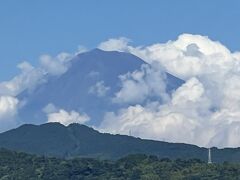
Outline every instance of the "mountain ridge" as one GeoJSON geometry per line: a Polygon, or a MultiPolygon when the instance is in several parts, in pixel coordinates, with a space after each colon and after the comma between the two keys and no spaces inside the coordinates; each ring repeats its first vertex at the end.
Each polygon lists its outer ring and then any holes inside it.
{"type": "MultiPolygon", "coordinates": [[[[74,157],[87,157],[105,159],[118,159],[127,155],[134,154],[141,154],[156,155],[161,158],[178,159],[176,158],[186,159],[197,158],[206,161],[207,159],[207,149],[193,145],[181,143],[170,143],[166,142],[142,139],[125,135],[114,135],[106,133],[101,133],[96,130],[85,125],[76,124],[72,124],[68,126],[65,126],[59,123],[46,123],[48,124],[37,125],[27,124],[0,134],[0,147],[18,151],[41,155],[69,158],[74,157]]],[[[222,149],[212,148],[213,162],[222,162],[226,161],[235,162],[240,162],[240,148],[230,148],[222,149]]]]}

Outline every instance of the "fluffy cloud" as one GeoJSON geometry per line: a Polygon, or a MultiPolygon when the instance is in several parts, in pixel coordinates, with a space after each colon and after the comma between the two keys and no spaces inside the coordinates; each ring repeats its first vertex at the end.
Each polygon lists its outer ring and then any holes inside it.
{"type": "Polygon", "coordinates": [[[25,61],[21,63],[17,66],[21,71],[21,73],[9,81],[0,82],[0,95],[5,95],[16,96],[18,95],[25,90],[27,90],[31,91],[38,85],[47,81],[47,77],[46,76],[47,74],[52,75],[60,75],[66,72],[69,66],[69,61],[70,61],[72,57],[73,56],[67,53],[61,53],[54,58],[49,55],[42,55],[39,60],[41,65],[40,67],[33,67],[32,65],[25,61]]]}
{"type": "Polygon", "coordinates": [[[21,63],[17,66],[19,68],[21,72],[12,79],[8,81],[0,82],[0,95],[5,95],[16,96],[18,95],[25,90],[27,90],[32,91],[38,85],[43,83],[47,81],[47,76],[45,75],[58,76],[64,74],[68,69],[70,66],[70,62],[73,58],[73,57],[79,53],[85,52],[87,48],[80,46],[77,52],[72,54],[67,53],[63,52],[54,57],[51,56],[46,54],[39,57],[40,66],[36,67],[34,67],[26,61],[25,61],[21,63]]]}
{"type": "Polygon", "coordinates": [[[111,113],[106,114],[105,119],[100,127],[101,131],[113,133],[127,134],[130,130],[134,136],[147,138],[148,139],[152,139],[168,141],[175,142],[183,142],[192,143],[195,133],[193,133],[196,126],[199,124],[195,121],[186,117],[181,113],[174,112],[166,113],[159,111],[152,110],[151,108],[142,107],[141,105],[134,105],[136,106],[131,106],[126,109],[122,110],[117,114],[111,113]]]}
{"type": "Polygon", "coordinates": [[[10,96],[0,96],[0,119],[9,117],[14,116],[17,112],[17,106],[19,102],[18,99],[15,98],[10,96]]]}
{"type": "Polygon", "coordinates": [[[100,43],[98,47],[100,49],[107,51],[122,51],[122,52],[127,50],[128,48],[128,44],[130,41],[130,40],[124,37],[121,37],[117,39],[109,39],[108,41],[100,43]]]}
{"type": "MultiPolygon", "coordinates": [[[[169,41],[166,43],[160,43],[145,47],[134,47],[129,45],[128,42],[122,39],[116,39],[117,43],[110,47],[114,40],[104,42],[105,50],[116,50],[129,52],[140,57],[150,64],[160,63],[163,68],[168,72],[186,81],[185,83],[169,96],[170,100],[162,104],[158,102],[148,101],[148,103],[140,105],[141,98],[148,92],[149,85],[141,86],[135,82],[133,77],[128,78],[124,79],[125,84],[120,92],[115,95],[125,101],[133,99],[138,99],[127,108],[114,112],[107,113],[100,129],[110,132],[127,134],[131,130],[134,135],[146,138],[176,142],[183,142],[195,144],[202,146],[235,147],[240,146],[239,136],[240,122],[240,97],[240,52],[233,53],[227,48],[219,42],[213,41],[207,37],[199,35],[184,34],[179,36],[176,41],[169,41]],[[131,98],[130,88],[134,92],[131,98]]],[[[150,81],[155,82],[153,77],[150,81]]]]}
{"type": "Polygon", "coordinates": [[[0,131],[1,132],[7,129],[14,127],[14,126],[16,123],[14,117],[17,113],[19,101],[15,98],[10,96],[0,96],[0,124],[1,122],[0,131]]]}
{"type": "Polygon", "coordinates": [[[48,116],[48,122],[58,122],[62,124],[67,126],[68,125],[72,123],[78,123],[82,124],[90,120],[89,116],[85,114],[79,114],[78,112],[74,111],[68,112],[62,109],[60,109],[60,110],[56,112],[50,113],[46,116],[48,116]]]}
{"type": "Polygon", "coordinates": [[[219,42],[210,40],[208,37],[199,35],[183,34],[178,37],[177,41],[169,41],[166,43],[159,44],[155,44],[150,46],[142,47],[134,47],[129,45],[128,42],[121,38],[114,41],[121,41],[119,46],[115,45],[110,48],[103,48],[101,44],[105,44],[105,47],[111,46],[111,45],[114,40],[112,39],[100,44],[99,48],[106,50],[127,51],[140,57],[146,61],[146,62],[151,63],[154,61],[160,62],[163,67],[170,73],[180,78],[185,79],[200,75],[212,73],[219,71],[225,72],[231,69],[234,70],[233,66],[237,64],[239,68],[239,53],[232,53],[223,45],[219,42]]]}
{"type": "Polygon", "coordinates": [[[131,73],[130,72],[126,74],[119,77],[121,81],[121,87],[120,91],[116,93],[115,97],[113,98],[113,102],[120,103],[127,103],[129,104],[140,103],[147,99],[147,98],[154,97],[158,97],[162,100],[160,101],[165,101],[169,98],[167,93],[166,92],[165,74],[161,69],[161,68],[156,65],[154,66],[150,66],[146,64],[142,65],[141,69],[135,71],[131,73]]]}
{"type": "Polygon", "coordinates": [[[39,84],[45,81],[43,77],[44,73],[44,71],[40,69],[35,68],[27,62],[24,62],[20,64],[19,63],[18,67],[21,71],[21,73],[13,78],[12,80],[3,82],[0,83],[0,95],[5,95],[16,96],[26,89],[31,90],[35,88],[37,84],[39,84]]]}
{"type": "Polygon", "coordinates": [[[20,124],[19,123],[16,116],[18,111],[18,108],[22,106],[24,102],[20,102],[17,97],[17,96],[25,90],[32,91],[33,91],[35,87],[39,84],[43,83],[45,80],[43,77],[44,73],[45,72],[40,69],[35,68],[32,66],[27,62],[24,62],[20,64],[19,63],[18,67],[21,71],[21,73],[9,81],[0,82],[0,120],[1,124],[0,131],[4,131],[15,127],[20,124]]]}
{"type": "MultiPolygon", "coordinates": [[[[90,87],[89,92],[90,94],[94,94],[99,97],[102,97],[106,95],[106,94],[110,89],[110,87],[104,85],[104,81],[100,81],[98,82],[93,86],[90,87]]],[[[91,73],[90,73],[91,75],[93,74],[91,73]]]]}
{"type": "Polygon", "coordinates": [[[131,106],[125,109],[120,110],[117,114],[112,112],[107,114],[103,122],[100,127],[101,130],[110,132],[115,133],[125,134],[129,132],[129,129],[136,136],[142,137],[150,139],[162,140],[174,142],[182,142],[195,144],[202,145],[206,146],[210,140],[211,136],[207,135],[209,139],[203,138],[204,134],[200,131],[204,129],[205,121],[204,123],[204,118],[208,118],[210,114],[209,114],[208,110],[209,106],[209,102],[204,93],[205,92],[204,88],[197,78],[192,78],[180,87],[177,91],[173,93],[172,98],[168,103],[162,104],[158,102],[151,102],[145,106],[137,105],[131,106]]]}
{"type": "Polygon", "coordinates": [[[40,62],[43,69],[48,73],[52,75],[60,75],[64,73],[68,70],[68,62],[74,57],[70,54],[66,53],[61,53],[54,57],[54,58],[49,55],[42,55],[40,58],[40,62]]]}
{"type": "MultiPolygon", "coordinates": [[[[23,106],[26,100],[26,99],[20,101],[16,98],[24,91],[33,92],[38,85],[46,82],[49,76],[58,76],[66,72],[70,66],[70,62],[73,58],[74,54],[61,53],[54,57],[47,55],[43,55],[39,58],[40,66],[34,68],[29,62],[25,61],[16,66],[22,71],[11,80],[7,81],[0,82],[0,112],[1,126],[0,131],[7,130],[14,127],[20,123],[14,116],[17,112],[19,107],[23,106]]],[[[83,47],[80,47],[77,53],[83,52],[83,47]]]]}
{"type": "Polygon", "coordinates": [[[48,122],[58,122],[62,124],[67,126],[68,125],[72,123],[78,123],[82,124],[90,120],[90,118],[87,114],[83,113],[79,114],[81,113],[74,111],[73,110],[69,112],[63,109],[61,109],[55,106],[54,104],[50,103],[49,104],[45,106],[42,110],[46,115],[48,119],[47,123],[48,122]]]}

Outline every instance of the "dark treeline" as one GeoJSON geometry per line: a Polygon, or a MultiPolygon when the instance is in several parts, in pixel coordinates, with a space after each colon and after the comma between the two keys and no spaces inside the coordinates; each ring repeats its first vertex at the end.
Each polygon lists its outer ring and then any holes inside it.
{"type": "Polygon", "coordinates": [[[209,165],[204,162],[197,159],[185,160],[180,160],[160,159],[156,156],[138,155],[130,155],[116,161],[111,161],[82,158],[66,159],[53,158],[33,155],[23,153],[19,153],[3,149],[0,149],[0,179],[3,180],[13,179],[34,180],[38,179],[57,180],[64,180],[68,179],[72,180],[83,179],[87,179],[92,180],[97,179],[104,180],[108,179],[113,180],[123,180],[130,179],[135,180],[139,179],[146,180],[171,179],[239,179],[240,175],[240,164],[234,163],[211,164],[209,165]]]}

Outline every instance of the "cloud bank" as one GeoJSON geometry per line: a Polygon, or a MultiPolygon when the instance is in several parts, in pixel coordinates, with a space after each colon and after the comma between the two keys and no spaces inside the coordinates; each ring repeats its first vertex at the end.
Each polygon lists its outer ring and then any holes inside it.
{"type": "MultiPolygon", "coordinates": [[[[124,38],[110,40],[100,44],[99,48],[106,50],[112,50],[129,52],[140,57],[145,61],[154,67],[154,63],[160,63],[164,70],[186,81],[185,83],[169,96],[170,98],[162,104],[158,102],[150,101],[143,105],[139,103],[146,93],[144,86],[139,86],[134,89],[133,96],[140,94],[138,98],[131,98],[137,100],[134,104],[117,112],[108,112],[100,128],[102,131],[106,131],[114,133],[126,134],[130,131],[136,136],[152,139],[195,144],[202,146],[235,147],[240,146],[240,141],[239,137],[240,133],[240,110],[239,112],[240,104],[240,52],[233,53],[226,47],[219,42],[212,40],[205,36],[186,34],[181,34],[176,41],[170,41],[149,46],[132,47],[124,38]]],[[[121,97],[121,101],[125,99],[129,100],[127,90],[124,86],[135,87],[131,81],[129,77],[121,91],[115,95],[121,97]]],[[[165,82],[152,78],[148,82],[165,82]]],[[[159,83],[159,88],[163,86],[159,83]]],[[[125,74],[123,77],[130,76],[125,74]]]]}
{"type": "Polygon", "coordinates": [[[159,64],[155,64],[155,66],[150,66],[146,64],[143,64],[140,70],[135,70],[134,72],[130,72],[119,77],[121,81],[121,90],[115,94],[115,97],[113,98],[113,102],[119,103],[123,103],[132,104],[141,103],[152,97],[158,97],[164,102],[169,98],[167,93],[166,92],[166,86],[165,81],[166,77],[165,74],[158,65],[159,64]]]}

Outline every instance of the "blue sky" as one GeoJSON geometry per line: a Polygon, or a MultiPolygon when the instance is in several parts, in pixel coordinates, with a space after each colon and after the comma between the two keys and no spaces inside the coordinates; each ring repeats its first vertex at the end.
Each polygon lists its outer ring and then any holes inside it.
{"type": "Polygon", "coordinates": [[[158,42],[163,42],[176,39],[179,34],[188,33],[206,35],[212,39],[220,41],[233,51],[240,49],[239,45],[240,39],[239,33],[240,31],[239,21],[240,13],[240,1],[236,0],[225,0],[221,1],[217,0],[204,0],[200,1],[188,0],[123,0],[119,1],[107,0],[43,0],[39,1],[35,0],[26,0],[22,1],[16,0],[1,0],[0,6],[0,81],[9,79],[15,75],[18,71],[16,65],[20,62],[26,60],[35,65],[38,63],[38,57],[42,54],[48,54],[55,55],[63,51],[70,52],[74,52],[80,44],[90,48],[96,47],[101,42],[109,38],[124,36],[130,38],[135,45],[147,45],[158,42]]]}

